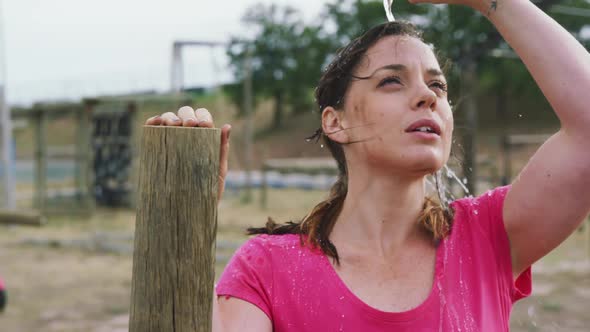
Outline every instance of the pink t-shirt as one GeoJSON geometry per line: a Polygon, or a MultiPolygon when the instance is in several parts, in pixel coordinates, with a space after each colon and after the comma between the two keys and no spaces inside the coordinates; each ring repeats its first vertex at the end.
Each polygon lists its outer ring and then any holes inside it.
{"type": "Polygon", "coordinates": [[[327,257],[319,250],[300,245],[299,235],[262,235],[250,239],[236,252],[223,273],[216,288],[217,296],[232,296],[254,304],[271,319],[274,332],[289,332],[350,331],[354,332],[387,331],[450,331],[488,331],[493,332],[508,331],[511,308],[514,302],[530,294],[531,288],[531,272],[529,268],[513,281],[509,244],[502,217],[502,207],[505,195],[510,187],[501,187],[475,198],[460,199],[452,203],[455,214],[451,234],[437,246],[435,278],[429,297],[416,308],[403,312],[384,312],[367,305],[352,293],[339,277],[327,257]]]}

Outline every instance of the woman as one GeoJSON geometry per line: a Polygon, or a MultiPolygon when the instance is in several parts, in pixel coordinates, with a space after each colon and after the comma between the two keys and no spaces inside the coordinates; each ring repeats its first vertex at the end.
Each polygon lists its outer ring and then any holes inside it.
{"type": "MultiPolygon", "coordinates": [[[[531,292],[530,266],[568,237],[590,210],[590,157],[586,145],[590,138],[590,111],[583,97],[590,89],[590,55],[569,33],[527,0],[480,1],[462,0],[452,2],[467,5],[486,15],[525,63],[561,121],[561,129],[540,148],[511,186],[497,188],[481,196],[454,201],[448,212],[433,200],[425,198],[425,177],[441,169],[449,157],[453,127],[452,113],[447,98],[446,82],[432,49],[422,41],[412,26],[402,23],[389,23],[372,29],[342,50],[321,78],[316,95],[321,114],[321,135],[338,163],[340,175],[327,201],[321,203],[299,224],[276,225],[270,222],[265,229],[250,229],[251,233],[268,233],[251,239],[236,252],[219,281],[214,311],[214,323],[219,331],[508,331],[511,305],[531,292]],[[561,45],[558,49],[546,45],[561,45]]],[[[182,108],[178,118],[173,112],[149,119],[147,125],[213,126],[212,121],[205,111],[204,121],[200,121],[190,108],[182,108]]],[[[225,125],[222,131],[221,181],[226,173],[230,126],[225,125]]]]}

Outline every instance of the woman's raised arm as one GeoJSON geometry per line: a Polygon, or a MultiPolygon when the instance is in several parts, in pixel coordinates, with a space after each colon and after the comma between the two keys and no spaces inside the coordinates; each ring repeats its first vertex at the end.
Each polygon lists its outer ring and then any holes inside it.
{"type": "Polygon", "coordinates": [[[513,271],[516,275],[549,252],[567,238],[583,220],[590,210],[590,105],[586,99],[590,90],[590,54],[570,33],[528,0],[464,0],[436,1],[409,0],[415,3],[422,2],[456,3],[470,6],[487,16],[525,64],[555,112],[561,123],[561,129],[539,149],[516,179],[505,200],[503,212],[504,221],[511,245],[513,271]]]}

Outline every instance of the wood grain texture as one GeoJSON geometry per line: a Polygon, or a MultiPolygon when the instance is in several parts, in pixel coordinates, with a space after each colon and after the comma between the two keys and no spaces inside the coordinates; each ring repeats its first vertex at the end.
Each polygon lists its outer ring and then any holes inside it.
{"type": "Polygon", "coordinates": [[[217,224],[217,204],[220,134],[220,129],[144,126],[140,156],[139,187],[137,198],[137,207],[129,332],[167,332],[188,331],[211,332],[211,308],[213,296],[215,253],[215,239],[217,224]]]}

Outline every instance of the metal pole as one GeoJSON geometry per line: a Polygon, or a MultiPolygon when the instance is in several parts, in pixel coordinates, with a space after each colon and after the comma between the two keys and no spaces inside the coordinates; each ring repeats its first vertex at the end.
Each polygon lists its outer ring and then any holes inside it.
{"type": "Polygon", "coordinates": [[[175,42],[173,45],[172,55],[171,72],[171,90],[173,94],[178,94],[182,91],[184,78],[183,77],[183,71],[182,48],[182,44],[175,42]]]}
{"type": "Polygon", "coordinates": [[[14,170],[12,156],[12,125],[10,111],[5,99],[5,89],[6,77],[5,72],[4,41],[3,37],[4,31],[3,27],[4,19],[1,0],[0,1],[0,128],[1,134],[0,138],[1,144],[1,156],[2,180],[3,202],[4,207],[15,210],[16,206],[15,195],[14,170]]]}
{"type": "Polygon", "coordinates": [[[172,56],[170,74],[170,88],[171,92],[177,94],[181,92],[183,88],[184,82],[184,69],[182,51],[184,46],[207,47],[211,48],[218,47],[223,47],[227,45],[226,43],[211,41],[178,40],[173,42],[172,51],[172,56]]]}

